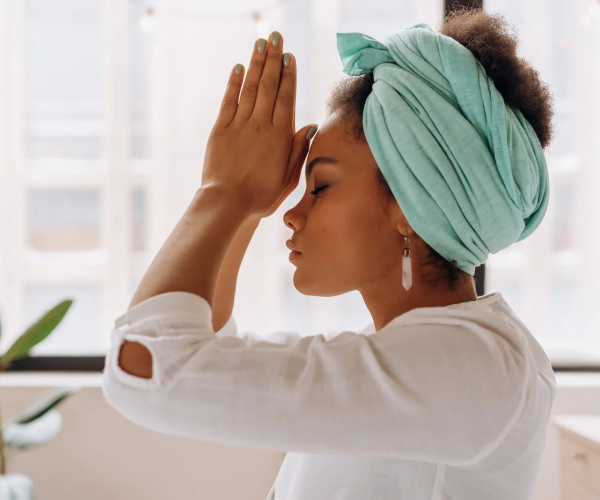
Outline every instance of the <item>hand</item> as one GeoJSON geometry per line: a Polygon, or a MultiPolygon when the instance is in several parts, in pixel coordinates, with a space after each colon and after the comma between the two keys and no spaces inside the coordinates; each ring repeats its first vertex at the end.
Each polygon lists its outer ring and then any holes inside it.
{"type": "Polygon", "coordinates": [[[242,88],[244,70],[239,75],[232,69],[216,123],[211,131],[207,145],[201,182],[202,186],[217,186],[241,204],[249,217],[261,218],[271,215],[298,185],[301,170],[309,150],[309,140],[305,138],[310,124],[295,132],[295,108],[297,75],[295,58],[290,55],[290,66],[283,66],[283,36],[277,46],[272,46],[273,32],[263,53],[257,50],[258,40],[255,44],[247,76],[242,88]]]}

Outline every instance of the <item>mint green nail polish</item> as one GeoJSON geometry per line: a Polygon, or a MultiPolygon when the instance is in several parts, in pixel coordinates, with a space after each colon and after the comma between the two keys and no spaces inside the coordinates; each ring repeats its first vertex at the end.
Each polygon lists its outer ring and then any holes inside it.
{"type": "Polygon", "coordinates": [[[281,34],[278,32],[277,31],[273,31],[271,35],[271,42],[273,46],[277,46],[279,43],[281,38],[281,34]]]}
{"type": "Polygon", "coordinates": [[[306,138],[309,140],[316,134],[318,127],[314,125],[312,125],[309,129],[307,133],[306,138]]]}
{"type": "Polygon", "coordinates": [[[285,53],[283,56],[283,62],[284,66],[289,66],[291,58],[289,53],[285,53]]]}
{"type": "Polygon", "coordinates": [[[267,40],[262,38],[260,38],[258,42],[258,44],[257,48],[259,53],[263,53],[265,51],[267,43],[267,40]]]}
{"type": "Polygon", "coordinates": [[[244,67],[240,64],[236,64],[235,68],[235,72],[236,74],[240,74],[243,68],[244,67]]]}

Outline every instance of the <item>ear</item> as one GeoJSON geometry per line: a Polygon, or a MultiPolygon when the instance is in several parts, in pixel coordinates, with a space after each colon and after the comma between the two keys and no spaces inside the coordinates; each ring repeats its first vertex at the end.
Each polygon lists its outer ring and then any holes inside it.
{"type": "Polygon", "coordinates": [[[403,215],[399,220],[397,226],[398,231],[404,236],[408,236],[410,238],[413,233],[414,235],[414,232],[411,227],[407,220],[403,215]]]}

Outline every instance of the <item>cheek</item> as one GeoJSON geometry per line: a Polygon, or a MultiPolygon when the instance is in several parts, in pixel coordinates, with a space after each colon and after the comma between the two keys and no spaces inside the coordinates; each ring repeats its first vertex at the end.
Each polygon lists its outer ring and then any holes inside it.
{"type": "Polygon", "coordinates": [[[333,181],[331,188],[326,189],[310,211],[307,219],[311,243],[318,247],[321,253],[334,254],[338,260],[357,257],[370,253],[373,246],[377,247],[377,240],[381,235],[381,229],[384,222],[380,207],[376,205],[378,200],[373,198],[365,184],[366,180],[352,182],[343,179],[338,181],[333,181]]]}
{"type": "Polygon", "coordinates": [[[350,204],[347,197],[334,203],[333,196],[327,202],[317,203],[311,210],[306,236],[306,255],[297,262],[297,271],[294,275],[294,285],[300,291],[308,295],[325,296],[339,295],[356,289],[358,283],[371,279],[374,274],[379,275],[383,266],[380,260],[382,250],[381,215],[375,212],[373,206],[360,204],[356,198],[350,204]]]}
{"type": "Polygon", "coordinates": [[[348,202],[349,198],[345,198],[345,202],[331,203],[327,207],[323,204],[319,213],[319,228],[314,234],[320,240],[318,245],[336,254],[338,260],[349,259],[362,259],[371,255],[372,251],[377,245],[377,240],[380,235],[381,218],[368,203],[362,203],[355,197],[352,202],[348,202]]]}

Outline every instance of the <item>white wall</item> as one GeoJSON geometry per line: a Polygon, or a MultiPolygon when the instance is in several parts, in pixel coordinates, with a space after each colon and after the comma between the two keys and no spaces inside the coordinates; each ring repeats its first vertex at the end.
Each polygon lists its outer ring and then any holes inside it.
{"type": "MultiPolygon", "coordinates": [[[[581,373],[557,373],[558,392],[553,407],[551,417],[567,415],[600,415],[600,373],[589,374],[581,373]]],[[[551,424],[548,429],[546,449],[540,467],[537,483],[536,494],[533,500],[559,500],[560,471],[558,467],[559,461],[559,453],[558,430],[551,424]]]]}
{"type": "MultiPolygon", "coordinates": [[[[57,439],[39,448],[17,454],[9,459],[8,473],[25,473],[34,480],[38,500],[112,500],[142,498],[149,500],[176,498],[180,500],[264,500],[276,476],[284,454],[192,440],[160,434],[135,425],[108,406],[103,397],[98,374],[0,374],[0,401],[3,418],[11,417],[53,386],[79,386],[84,387],[59,407],[64,419],[63,429],[57,439]]],[[[560,374],[556,375],[560,385],[552,416],[571,414],[600,414],[600,375],[560,374]]],[[[535,500],[558,500],[557,447],[556,430],[550,426],[546,451],[540,469],[535,500]]]]}

